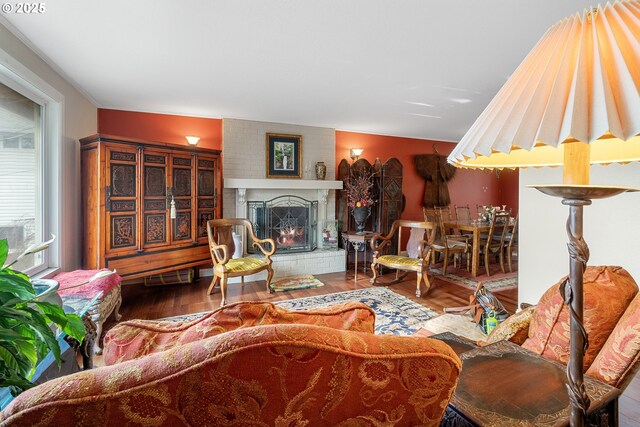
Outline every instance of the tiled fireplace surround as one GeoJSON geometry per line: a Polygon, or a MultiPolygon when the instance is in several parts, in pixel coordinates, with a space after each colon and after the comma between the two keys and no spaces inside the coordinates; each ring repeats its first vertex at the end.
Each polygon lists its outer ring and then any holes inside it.
{"type": "MultiPolygon", "coordinates": [[[[223,168],[224,174],[223,213],[226,218],[247,216],[247,201],[252,200],[266,201],[282,195],[293,195],[318,201],[318,249],[311,252],[287,254],[277,254],[273,257],[275,278],[307,274],[317,274],[344,271],[344,250],[326,250],[322,248],[321,232],[326,220],[335,220],[335,190],[342,188],[342,182],[330,180],[335,176],[335,129],[231,119],[223,119],[223,168]],[[303,179],[266,179],[266,133],[296,134],[302,136],[302,157],[303,179]],[[323,160],[327,167],[327,180],[321,181],[315,180],[315,163],[323,160]]],[[[266,271],[245,279],[249,281],[266,279],[266,271]]],[[[246,237],[243,241],[246,251],[246,237]]]]}

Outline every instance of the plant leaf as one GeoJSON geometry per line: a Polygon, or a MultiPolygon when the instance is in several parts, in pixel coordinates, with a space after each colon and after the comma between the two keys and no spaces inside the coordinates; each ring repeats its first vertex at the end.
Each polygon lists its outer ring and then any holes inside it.
{"type": "Polygon", "coordinates": [[[25,300],[32,299],[35,295],[35,291],[27,276],[21,273],[17,273],[8,268],[4,270],[0,271],[0,291],[7,292],[14,294],[25,300]]]}
{"type": "Polygon", "coordinates": [[[11,351],[3,345],[0,345],[0,359],[5,363],[7,367],[14,370],[19,371],[20,369],[18,362],[12,351],[11,351]]]}
{"type": "Polygon", "coordinates": [[[16,371],[9,368],[3,363],[0,360],[0,385],[4,387],[9,387],[12,395],[15,397],[21,392],[34,386],[35,385],[30,382],[25,378],[19,375],[16,371]]]}
{"type": "Polygon", "coordinates": [[[41,309],[44,314],[60,328],[63,332],[81,342],[86,333],[83,322],[82,322],[81,318],[74,314],[69,314],[65,313],[60,306],[54,304],[43,302],[35,302],[36,306],[41,309]]]}
{"type": "Polygon", "coordinates": [[[3,239],[1,240],[0,241],[0,267],[4,266],[4,264],[7,258],[8,254],[9,247],[8,246],[8,241],[7,239],[3,239]]]}
{"type": "Polygon", "coordinates": [[[25,306],[24,310],[30,313],[33,320],[26,325],[34,331],[43,345],[51,351],[58,365],[61,363],[60,356],[60,348],[55,336],[49,326],[46,318],[34,309],[25,306]]]}

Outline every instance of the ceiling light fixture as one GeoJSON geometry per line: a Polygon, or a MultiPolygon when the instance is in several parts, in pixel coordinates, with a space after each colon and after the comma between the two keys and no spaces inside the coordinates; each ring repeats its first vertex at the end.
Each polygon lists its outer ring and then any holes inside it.
{"type": "Polygon", "coordinates": [[[190,145],[194,145],[195,146],[199,142],[200,138],[196,136],[185,136],[186,139],[190,145]]]}
{"type": "Polygon", "coordinates": [[[571,312],[570,331],[570,358],[567,369],[571,407],[570,426],[583,426],[589,401],[583,382],[583,360],[588,338],[583,326],[583,275],[590,252],[583,238],[583,207],[591,204],[592,199],[610,197],[632,189],[624,187],[596,186],[589,185],[589,168],[591,163],[624,163],[640,160],[640,78],[637,71],[640,67],[640,0],[617,2],[585,11],[582,18],[577,14],[561,21],[550,28],[486,108],[449,156],[449,162],[462,168],[496,169],[563,165],[563,185],[533,186],[543,193],[561,198],[570,211],[567,227],[569,240],[570,266],[569,281],[563,284],[563,297],[571,312]]]}

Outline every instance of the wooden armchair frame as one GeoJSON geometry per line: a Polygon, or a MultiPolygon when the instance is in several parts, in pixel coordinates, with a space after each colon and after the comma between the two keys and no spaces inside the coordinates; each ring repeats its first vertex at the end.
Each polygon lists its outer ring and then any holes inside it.
{"type": "Polygon", "coordinates": [[[271,281],[274,275],[271,257],[276,252],[276,245],[274,239],[260,239],[255,235],[252,224],[249,220],[240,218],[231,219],[215,219],[207,222],[207,231],[209,242],[209,247],[213,263],[213,279],[208,290],[208,294],[212,293],[215,287],[219,284],[222,296],[220,305],[224,306],[226,302],[226,290],[228,278],[235,277],[240,277],[244,285],[244,277],[266,270],[267,274],[266,287],[268,292],[274,292],[271,288],[271,281]],[[251,239],[253,247],[257,247],[265,257],[265,261],[252,257],[232,259],[228,244],[221,242],[221,240],[230,241],[232,228],[236,226],[242,226],[247,230],[247,234],[251,239]],[[243,263],[248,264],[247,268],[239,268],[243,263]],[[266,249],[265,243],[270,244],[271,250],[266,249]]]}
{"type": "Polygon", "coordinates": [[[371,266],[373,273],[373,277],[369,282],[375,286],[378,279],[378,270],[377,266],[381,265],[391,268],[396,269],[396,278],[390,282],[386,283],[378,283],[384,285],[397,283],[401,281],[405,278],[409,271],[415,271],[417,274],[417,281],[416,296],[420,298],[423,294],[421,290],[421,285],[423,281],[426,288],[425,295],[429,290],[431,285],[428,276],[428,267],[430,259],[432,253],[431,246],[435,237],[435,228],[433,223],[407,220],[397,220],[393,222],[391,229],[387,235],[383,236],[379,234],[375,234],[372,238],[370,244],[373,254],[373,258],[371,266]],[[427,235],[427,240],[422,239],[418,243],[418,258],[416,259],[406,256],[401,255],[402,228],[415,228],[424,229],[427,235]],[[390,244],[396,232],[398,236],[398,255],[383,255],[382,250],[390,244]],[[401,270],[404,274],[399,274],[401,270]]]}

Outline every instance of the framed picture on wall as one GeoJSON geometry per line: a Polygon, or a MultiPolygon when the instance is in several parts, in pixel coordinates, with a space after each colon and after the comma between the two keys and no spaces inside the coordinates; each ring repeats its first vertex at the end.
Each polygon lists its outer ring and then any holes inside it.
{"type": "Polygon", "coordinates": [[[266,157],[267,161],[266,174],[267,178],[302,178],[301,135],[294,135],[266,133],[266,157]]]}

